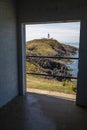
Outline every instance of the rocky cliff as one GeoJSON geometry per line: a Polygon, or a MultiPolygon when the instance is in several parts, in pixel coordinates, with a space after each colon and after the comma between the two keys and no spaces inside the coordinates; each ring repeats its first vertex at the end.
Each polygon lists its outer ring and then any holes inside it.
{"type": "MultiPolygon", "coordinates": [[[[78,48],[77,48],[67,45],[60,43],[56,40],[52,39],[36,39],[38,40],[33,40],[26,43],[26,53],[27,57],[28,55],[32,56],[30,55],[37,56],[56,56],[54,57],[58,56],[65,57],[70,57],[74,54],[78,53],[78,48]]],[[[69,72],[70,68],[68,68],[65,64],[71,61],[69,60],[59,59],[45,58],[41,58],[29,57],[28,56],[27,61],[30,65],[30,67],[27,63],[27,72],[33,72],[40,73],[49,74],[57,76],[71,76],[71,74],[69,72]],[[32,69],[32,65],[34,65],[34,69],[32,69]],[[28,68],[29,66],[29,70],[28,68]]],[[[56,78],[57,80],[61,80],[61,78],[56,78]]]]}

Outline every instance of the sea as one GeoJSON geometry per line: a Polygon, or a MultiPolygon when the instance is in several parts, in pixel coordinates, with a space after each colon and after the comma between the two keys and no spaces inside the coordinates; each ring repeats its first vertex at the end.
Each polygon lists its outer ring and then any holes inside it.
{"type": "MultiPolygon", "coordinates": [[[[72,64],[66,64],[66,66],[69,66],[72,70],[69,71],[70,75],[71,73],[73,77],[77,77],[78,75],[78,59],[74,59],[76,60],[71,60],[73,61],[72,64]]],[[[65,43],[65,44],[75,47],[79,48],[79,43],[65,43]]],[[[76,58],[79,58],[79,53],[75,54],[70,57],[76,58]]]]}

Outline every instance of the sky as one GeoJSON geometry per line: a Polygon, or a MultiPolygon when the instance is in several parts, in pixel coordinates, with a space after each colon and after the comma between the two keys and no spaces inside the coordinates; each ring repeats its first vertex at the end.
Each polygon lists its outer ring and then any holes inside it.
{"type": "Polygon", "coordinates": [[[67,43],[65,44],[69,43],[67,44],[73,44],[73,46],[78,46],[79,42],[80,34],[80,22],[69,22],[65,23],[58,23],[42,24],[38,24],[26,25],[26,41],[29,41],[35,39],[47,38],[48,36],[48,34],[50,34],[50,38],[56,39],[57,40],[62,43],[67,43]]]}

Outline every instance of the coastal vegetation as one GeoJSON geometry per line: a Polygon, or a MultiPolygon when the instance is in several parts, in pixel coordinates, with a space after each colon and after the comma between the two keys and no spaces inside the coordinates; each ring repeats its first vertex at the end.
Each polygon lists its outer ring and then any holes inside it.
{"type": "MultiPolygon", "coordinates": [[[[54,39],[48,39],[42,38],[44,39],[35,39],[26,43],[26,73],[35,73],[51,75],[67,77],[65,76],[72,76],[72,74],[70,72],[71,68],[65,65],[68,64],[72,64],[72,61],[69,59],[60,59],[55,57],[70,57],[75,54],[78,53],[78,48],[63,44],[54,39]],[[36,58],[36,56],[46,56],[48,57],[46,58],[38,57],[36,58]],[[50,57],[51,57],[51,56],[56,58],[47,58],[50,57]],[[35,57],[27,57],[29,56],[35,56],[35,57]]],[[[41,89],[45,89],[50,90],[63,92],[68,93],[72,93],[74,94],[76,90],[76,80],[74,80],[72,81],[71,79],[67,80],[65,78],[50,76],[52,77],[29,75],[27,75],[27,86],[29,87],[41,89]]]]}
{"type": "Polygon", "coordinates": [[[76,94],[76,87],[77,83],[76,80],[74,81],[67,80],[63,81],[62,82],[57,80],[48,78],[49,79],[45,78],[44,78],[40,76],[27,75],[26,78],[27,76],[26,80],[27,78],[26,83],[28,88],[31,88],[45,90],[54,91],[66,93],[71,94],[76,94]]]}

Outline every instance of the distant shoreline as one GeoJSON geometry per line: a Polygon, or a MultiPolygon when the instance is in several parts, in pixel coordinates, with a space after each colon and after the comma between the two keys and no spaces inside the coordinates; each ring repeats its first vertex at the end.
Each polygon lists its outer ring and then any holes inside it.
{"type": "Polygon", "coordinates": [[[73,43],[65,43],[63,44],[69,45],[75,47],[79,49],[79,43],[77,42],[73,43]]]}

